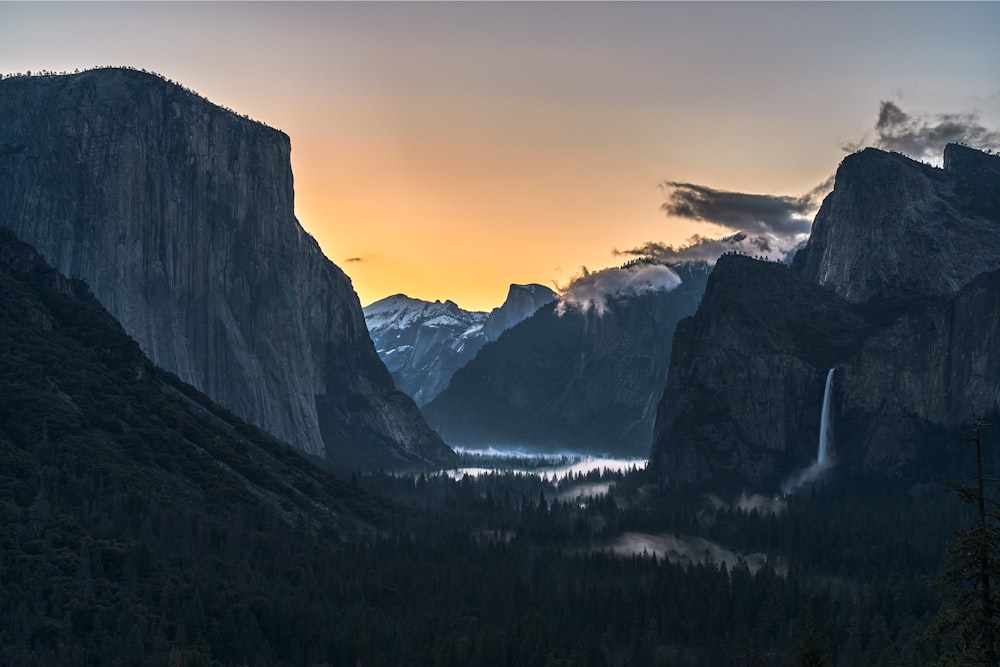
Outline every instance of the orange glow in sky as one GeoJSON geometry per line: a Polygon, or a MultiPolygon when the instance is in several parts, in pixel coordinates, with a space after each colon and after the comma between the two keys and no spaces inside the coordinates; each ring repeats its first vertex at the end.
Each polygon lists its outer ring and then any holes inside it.
{"type": "Polygon", "coordinates": [[[129,65],[156,71],[215,101],[281,129],[291,137],[297,216],[330,258],[348,272],[363,304],[397,292],[424,299],[451,299],[467,309],[488,309],[500,304],[511,282],[565,283],[585,265],[594,270],[624,261],[612,252],[655,240],[679,245],[693,234],[722,235],[723,229],[665,216],[659,182],[672,179],[742,192],[801,195],[828,177],[845,154],[841,144],[861,141],[872,128],[880,99],[894,99],[908,108],[944,113],[976,110],[987,125],[1000,126],[1000,84],[998,80],[1000,5],[913,3],[420,3],[0,3],[0,71],[69,70],[104,65],[129,65]]]}

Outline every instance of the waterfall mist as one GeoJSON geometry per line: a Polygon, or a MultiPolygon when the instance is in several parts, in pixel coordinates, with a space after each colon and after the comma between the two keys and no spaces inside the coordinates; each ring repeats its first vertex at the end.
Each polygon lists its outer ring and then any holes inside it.
{"type": "Polygon", "coordinates": [[[815,481],[831,464],[828,449],[829,441],[831,389],[835,368],[830,368],[827,374],[821,410],[821,419],[816,460],[811,465],[787,480],[782,486],[782,492],[788,496],[804,484],[815,481]]]}

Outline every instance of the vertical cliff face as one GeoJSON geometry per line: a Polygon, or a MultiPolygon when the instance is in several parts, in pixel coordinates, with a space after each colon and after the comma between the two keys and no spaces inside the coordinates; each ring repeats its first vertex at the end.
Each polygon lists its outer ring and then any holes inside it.
{"type": "Polygon", "coordinates": [[[501,306],[492,310],[484,326],[484,333],[487,341],[496,341],[503,332],[515,326],[532,315],[544,306],[554,301],[557,297],[556,293],[549,288],[542,285],[534,284],[521,285],[517,284],[511,284],[506,299],[501,306]]]}
{"type": "Polygon", "coordinates": [[[413,403],[393,389],[390,376],[374,352],[351,281],[327,259],[294,218],[289,137],[220,108],[158,77],[130,70],[107,69],[66,76],[15,78],[0,82],[0,222],[36,248],[61,272],[87,280],[98,298],[154,362],[189,382],[229,409],[303,451],[339,465],[418,462],[448,457],[450,451],[423,422],[413,403]]]}
{"type": "Polygon", "coordinates": [[[677,326],[668,383],[658,410],[650,467],[663,479],[682,484],[719,484],[776,490],[785,478],[808,465],[816,456],[824,379],[829,368],[836,368],[832,393],[833,453],[838,469],[864,474],[930,473],[946,464],[942,444],[952,439],[969,416],[1000,416],[1000,233],[1000,158],[959,146],[948,146],[944,169],[935,169],[900,156],[869,149],[846,159],[838,172],[835,188],[819,212],[808,246],[797,255],[791,269],[738,256],[723,256],[717,265],[697,313],[677,326]]]}
{"type": "Polygon", "coordinates": [[[945,149],[943,170],[901,156],[870,148],[847,157],[837,171],[835,186],[818,213],[807,246],[796,255],[793,266],[806,279],[829,287],[850,301],[861,302],[892,293],[907,293],[931,296],[950,296],[981,273],[1000,267],[1000,158],[951,143],[945,149]]]}

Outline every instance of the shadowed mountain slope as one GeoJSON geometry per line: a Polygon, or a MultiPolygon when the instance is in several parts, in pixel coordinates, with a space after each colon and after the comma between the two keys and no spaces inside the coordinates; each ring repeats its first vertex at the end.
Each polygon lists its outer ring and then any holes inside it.
{"type": "Polygon", "coordinates": [[[569,307],[561,317],[555,308],[544,308],[485,347],[470,363],[456,373],[445,391],[423,409],[429,421],[452,445],[473,447],[492,446],[525,448],[546,451],[570,450],[644,457],[648,452],[656,406],[665,384],[670,354],[670,340],[677,321],[695,311],[709,271],[705,265],[684,265],[675,267],[683,282],[672,290],[651,292],[610,301],[604,315],[569,307]]]}

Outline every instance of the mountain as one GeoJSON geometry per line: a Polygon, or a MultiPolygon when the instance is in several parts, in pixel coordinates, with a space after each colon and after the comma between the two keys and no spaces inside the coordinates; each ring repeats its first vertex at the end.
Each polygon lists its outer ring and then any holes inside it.
{"type": "Polygon", "coordinates": [[[658,410],[649,469],[665,482],[686,484],[743,487],[772,492],[816,458],[826,374],[834,368],[831,390],[832,452],[837,471],[844,475],[938,476],[952,465],[944,449],[971,416],[997,417],[1000,406],[1000,259],[993,247],[1000,235],[1000,209],[996,205],[1000,158],[949,145],[943,170],[870,148],[845,159],[837,173],[835,186],[818,213],[811,239],[789,268],[730,254],[719,259],[697,313],[677,326],[668,383],[658,410]]]}
{"type": "Polygon", "coordinates": [[[358,299],[347,276],[329,260],[294,218],[289,138],[285,134],[221,108],[163,78],[130,69],[101,69],[73,75],[8,78],[0,82],[0,222],[32,245],[62,273],[87,280],[99,300],[156,364],[174,373],[229,410],[306,453],[342,468],[420,465],[451,459],[452,453],[424,421],[411,399],[395,389],[369,338],[358,299]]]}
{"type": "Polygon", "coordinates": [[[488,315],[483,312],[465,311],[450,301],[425,301],[398,294],[377,301],[364,308],[366,323],[379,355],[393,376],[397,388],[411,396],[418,405],[422,405],[442,391],[455,371],[473,357],[486,341],[483,327],[488,315]]]}
{"type": "Polygon", "coordinates": [[[473,358],[483,345],[499,337],[501,333],[527,318],[542,306],[555,300],[556,294],[542,285],[515,285],[511,285],[504,304],[488,313],[463,310],[451,301],[432,302],[415,299],[399,294],[375,302],[364,308],[365,320],[379,355],[392,374],[397,387],[412,397],[418,405],[424,405],[443,391],[455,372],[473,358]]]}
{"type": "Polygon", "coordinates": [[[516,447],[547,451],[567,450],[642,456],[648,452],[656,406],[665,384],[670,353],[669,342],[677,321],[695,311],[710,270],[701,264],[675,267],[683,282],[671,291],[657,291],[610,300],[604,314],[578,308],[566,308],[561,316],[556,308],[544,308],[481,349],[478,355],[454,375],[447,389],[423,408],[428,420],[451,444],[469,447],[493,446],[516,447]]]}

